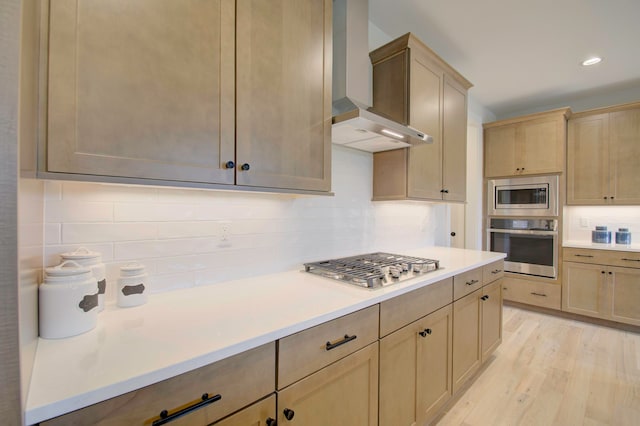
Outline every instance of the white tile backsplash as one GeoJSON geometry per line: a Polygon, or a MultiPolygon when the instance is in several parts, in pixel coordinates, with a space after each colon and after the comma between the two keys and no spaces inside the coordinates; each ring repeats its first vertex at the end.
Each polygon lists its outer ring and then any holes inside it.
{"type": "Polygon", "coordinates": [[[632,235],[632,242],[636,242],[640,241],[640,206],[568,206],[564,208],[564,220],[563,241],[591,242],[591,231],[595,230],[595,226],[603,225],[608,227],[612,235],[612,240],[615,240],[615,232],[621,227],[629,228],[632,235]]]}
{"type": "Polygon", "coordinates": [[[59,263],[59,254],[82,246],[101,253],[103,260],[107,265],[108,301],[115,302],[115,288],[119,267],[131,261],[139,261],[144,264],[149,275],[150,291],[154,293],[199,285],[206,285],[237,278],[300,268],[304,262],[377,250],[399,250],[428,245],[445,238],[437,235],[441,230],[436,222],[445,212],[445,205],[413,202],[371,202],[372,154],[334,146],[332,188],[336,196],[316,196],[129,186],[71,182],[48,182],[45,186],[45,264],[49,266],[59,263]]]}

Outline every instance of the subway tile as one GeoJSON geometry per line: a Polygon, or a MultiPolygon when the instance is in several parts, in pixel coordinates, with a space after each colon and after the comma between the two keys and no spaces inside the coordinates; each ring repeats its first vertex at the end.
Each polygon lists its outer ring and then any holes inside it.
{"type": "Polygon", "coordinates": [[[62,243],[68,244],[125,241],[148,240],[155,239],[157,235],[157,228],[156,223],[66,223],[62,225],[62,243]]]}
{"type": "Polygon", "coordinates": [[[44,240],[46,245],[58,245],[62,243],[61,236],[61,231],[62,225],[58,223],[46,223],[44,226],[44,240]]]}
{"type": "Polygon", "coordinates": [[[151,275],[149,278],[149,288],[150,294],[159,293],[174,290],[193,287],[195,284],[195,276],[193,272],[182,272],[184,273],[151,275]]]}
{"type": "Polygon", "coordinates": [[[62,199],[70,201],[79,201],[92,202],[96,201],[105,202],[140,202],[140,203],[153,201],[157,199],[157,188],[149,186],[140,186],[84,182],[65,182],[62,188],[62,199]]]}
{"type": "Polygon", "coordinates": [[[45,206],[45,222],[108,222],[113,221],[113,205],[109,202],[87,202],[75,201],[53,200],[47,200],[45,206]]]}
{"type": "Polygon", "coordinates": [[[221,223],[218,221],[197,221],[193,222],[161,222],[157,223],[158,231],[158,238],[162,239],[187,238],[192,237],[207,237],[220,235],[221,223]]]}

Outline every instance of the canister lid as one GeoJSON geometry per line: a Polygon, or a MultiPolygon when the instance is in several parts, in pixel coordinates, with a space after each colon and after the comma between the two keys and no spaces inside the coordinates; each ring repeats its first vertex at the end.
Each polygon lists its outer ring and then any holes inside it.
{"type": "Polygon", "coordinates": [[[618,231],[621,232],[629,232],[629,229],[627,228],[619,228],[618,231]]]}
{"type": "Polygon", "coordinates": [[[101,257],[100,253],[91,251],[84,247],[81,247],[76,250],[72,252],[64,253],[63,252],[60,256],[64,259],[76,260],[91,259],[99,258],[101,257]]]}
{"type": "Polygon", "coordinates": [[[83,274],[90,274],[90,269],[70,260],[67,260],[56,266],[46,268],[45,271],[46,275],[50,277],[71,277],[83,274]]]}
{"type": "Polygon", "coordinates": [[[138,275],[144,273],[145,266],[139,263],[130,263],[128,264],[120,267],[120,272],[122,276],[129,276],[138,275]]]}
{"type": "Polygon", "coordinates": [[[596,228],[595,226],[596,230],[601,231],[605,231],[607,230],[607,226],[596,226],[596,228]]]}

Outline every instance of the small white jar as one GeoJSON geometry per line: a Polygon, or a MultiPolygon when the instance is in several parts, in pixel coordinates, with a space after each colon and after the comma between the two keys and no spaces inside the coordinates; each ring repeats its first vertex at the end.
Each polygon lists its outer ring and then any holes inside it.
{"type": "Polygon", "coordinates": [[[44,281],[39,287],[39,336],[46,339],[56,339],[74,336],[91,330],[97,326],[98,300],[98,290],[96,282],[89,268],[72,261],[64,261],[59,265],[45,269],[44,281]]]}
{"type": "Polygon", "coordinates": [[[96,280],[98,288],[98,312],[103,311],[105,306],[105,296],[107,284],[106,277],[106,267],[102,262],[100,253],[91,251],[83,247],[76,249],[75,251],[61,254],[62,260],[72,260],[79,264],[90,268],[92,274],[96,280]]]}
{"type": "Polygon", "coordinates": [[[141,305],[147,302],[148,286],[148,276],[145,272],[145,266],[138,263],[133,263],[120,267],[120,276],[118,280],[117,303],[118,307],[129,307],[141,305]]]}

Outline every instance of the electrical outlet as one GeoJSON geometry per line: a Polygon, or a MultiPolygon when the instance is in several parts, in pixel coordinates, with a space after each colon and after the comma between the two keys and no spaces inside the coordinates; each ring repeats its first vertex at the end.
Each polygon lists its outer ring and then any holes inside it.
{"type": "Polygon", "coordinates": [[[580,227],[583,228],[589,228],[589,222],[588,218],[584,217],[580,217],[580,227]]]}
{"type": "Polygon", "coordinates": [[[218,246],[221,247],[227,247],[231,246],[231,235],[232,225],[230,221],[220,222],[220,238],[218,246]]]}

